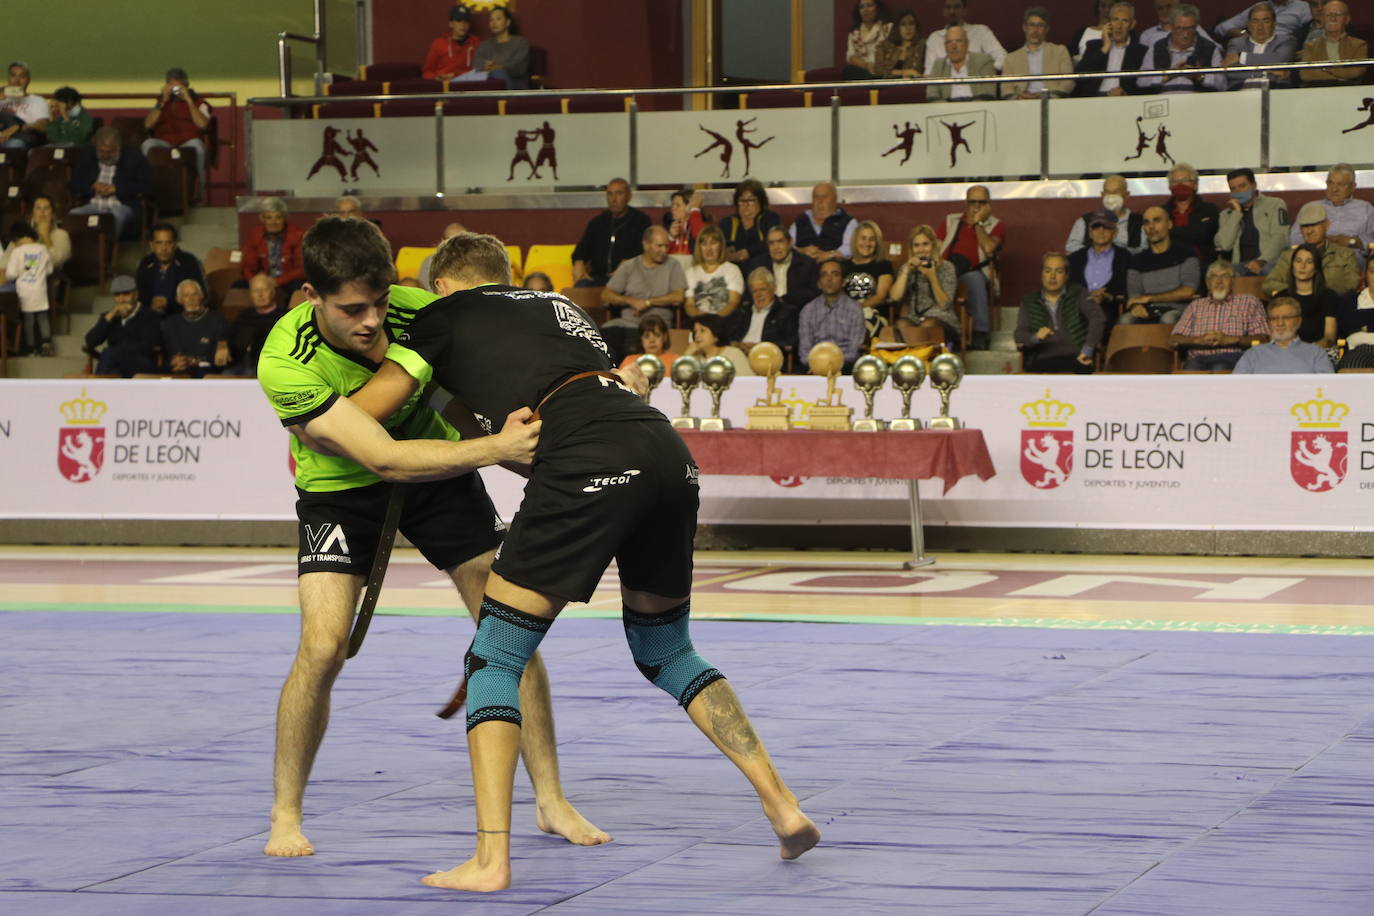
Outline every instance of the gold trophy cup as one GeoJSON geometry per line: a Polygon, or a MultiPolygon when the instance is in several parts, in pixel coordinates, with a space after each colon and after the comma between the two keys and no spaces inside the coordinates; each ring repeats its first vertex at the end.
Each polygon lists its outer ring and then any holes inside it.
{"type": "Polygon", "coordinates": [[[670,370],[672,383],[682,396],[682,415],[671,420],[671,426],[680,429],[697,429],[700,421],[691,415],[691,395],[700,382],[702,371],[701,361],[694,356],[680,356],[673,363],[670,370]]]}
{"type": "Polygon", "coordinates": [[[825,397],[811,406],[809,412],[810,425],[813,430],[849,430],[851,426],[853,409],[842,404],[842,396],[836,390],[836,381],[842,370],[844,361],[842,351],[834,342],[824,341],[813,346],[808,355],[808,363],[811,373],[828,379],[825,397]]]}
{"type": "Polygon", "coordinates": [[[756,400],[755,406],[748,408],[746,429],[786,430],[790,428],[790,409],[781,402],[781,394],[776,387],[776,380],[783,363],[783,353],[777,345],[770,342],[761,342],[753,347],[748,354],[751,368],[756,374],[767,378],[767,387],[764,399],[756,400]]]}
{"type": "Polygon", "coordinates": [[[941,415],[928,421],[928,429],[963,429],[963,424],[959,419],[949,416],[950,393],[958,387],[964,375],[964,367],[960,358],[952,354],[945,353],[938,356],[931,362],[930,377],[932,386],[939,392],[941,400],[941,415]]]}
{"type": "Polygon", "coordinates": [[[642,398],[645,404],[651,403],[653,391],[663,380],[665,373],[665,368],[663,362],[657,355],[647,353],[639,355],[635,362],[640,371],[644,374],[648,387],[642,398]]]}
{"type": "Polygon", "coordinates": [[[730,428],[730,420],[720,417],[720,403],[722,395],[732,382],[735,376],[734,364],[726,357],[718,355],[707,359],[703,366],[701,375],[703,384],[710,393],[712,404],[711,416],[700,420],[700,429],[704,431],[722,431],[730,428]]]}
{"type": "Polygon", "coordinates": [[[907,355],[898,359],[891,368],[891,376],[893,385],[902,396],[902,407],[901,416],[890,421],[889,429],[895,431],[909,431],[922,429],[921,421],[910,416],[911,402],[914,392],[921,386],[926,376],[925,363],[918,357],[907,355]]]}
{"type": "Polygon", "coordinates": [[[852,429],[859,432],[876,432],[886,428],[886,422],[873,417],[875,395],[884,386],[888,373],[888,365],[878,357],[867,354],[856,361],[853,368],[853,379],[855,387],[863,394],[865,401],[865,411],[863,417],[853,422],[852,429]]]}

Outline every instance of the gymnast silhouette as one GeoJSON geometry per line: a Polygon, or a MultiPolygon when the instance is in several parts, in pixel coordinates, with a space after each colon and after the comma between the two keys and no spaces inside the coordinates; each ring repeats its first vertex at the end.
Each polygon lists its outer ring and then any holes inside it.
{"type": "Polygon", "coordinates": [[[1362,104],[1356,109],[1362,111],[1367,111],[1367,119],[1363,122],[1352,127],[1342,131],[1343,134],[1361,130],[1374,124],[1374,98],[1363,98],[1362,104]]]}
{"type": "Polygon", "coordinates": [[[757,119],[751,118],[737,121],[736,137],[744,151],[745,159],[745,175],[750,174],[751,168],[750,154],[752,149],[758,149],[775,138],[771,136],[757,143],[752,142],[747,135],[757,132],[757,128],[747,127],[757,119]]]}
{"type": "Polygon", "coordinates": [[[699,125],[699,129],[714,138],[712,143],[696,154],[693,158],[697,158],[709,152],[716,147],[722,147],[720,158],[724,166],[721,178],[730,178],[730,164],[733,154],[733,145],[729,139],[716,132],[699,125]]]}

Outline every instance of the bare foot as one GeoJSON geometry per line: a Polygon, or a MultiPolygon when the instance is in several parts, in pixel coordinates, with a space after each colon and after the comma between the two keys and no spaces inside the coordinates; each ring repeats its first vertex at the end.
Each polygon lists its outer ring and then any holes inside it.
{"type": "Polygon", "coordinates": [[[269,856],[292,857],[309,856],[314,854],[314,848],[301,831],[299,820],[284,820],[279,822],[274,821],[264,852],[269,856]]]}
{"type": "Polygon", "coordinates": [[[538,802],[536,823],[539,829],[546,833],[563,837],[571,843],[583,846],[593,846],[610,842],[612,837],[592,824],[565,798],[557,802],[547,803],[538,802]]]}
{"type": "Polygon", "coordinates": [[[820,832],[813,822],[794,803],[772,812],[765,811],[779,840],[780,848],[780,857],[785,860],[796,859],[819,843],[820,832]]]}
{"type": "Polygon", "coordinates": [[[421,883],[433,887],[480,892],[492,892],[509,888],[511,880],[509,863],[482,867],[474,857],[463,864],[447,871],[434,873],[421,879],[421,883]]]}

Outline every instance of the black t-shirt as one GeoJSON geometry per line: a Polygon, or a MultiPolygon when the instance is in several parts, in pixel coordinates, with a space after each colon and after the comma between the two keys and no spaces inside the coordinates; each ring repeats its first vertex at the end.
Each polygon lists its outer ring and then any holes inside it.
{"type": "Polygon", "coordinates": [[[878,260],[859,265],[851,259],[846,259],[841,262],[844,279],[844,291],[850,298],[861,304],[876,293],[880,278],[885,275],[890,276],[895,275],[891,263],[887,260],[878,260]]]}
{"type": "Polygon", "coordinates": [[[1314,294],[1301,295],[1290,289],[1283,294],[1291,296],[1299,302],[1301,307],[1301,321],[1297,335],[1301,340],[1311,343],[1322,339],[1325,333],[1325,320],[1329,317],[1336,317],[1339,301],[1339,296],[1327,288],[1320,295],[1314,294]]]}
{"type": "MultiPolygon", "coordinates": [[[[398,332],[387,354],[423,383],[428,366],[435,380],[498,430],[508,414],[522,407],[536,408],[561,382],[581,372],[613,369],[608,348],[591,319],[582,309],[558,294],[493,284],[451,294],[418,310],[406,328],[398,332]]],[[[541,410],[547,440],[555,432],[583,426],[593,421],[664,420],[663,413],[647,405],[631,391],[605,378],[588,378],[563,387],[541,410]]]]}

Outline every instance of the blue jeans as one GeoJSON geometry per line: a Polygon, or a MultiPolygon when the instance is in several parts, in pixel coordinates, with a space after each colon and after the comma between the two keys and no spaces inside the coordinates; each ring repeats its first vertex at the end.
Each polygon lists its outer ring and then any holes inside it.
{"type": "Polygon", "coordinates": [[[93,201],[82,206],[70,210],[68,214],[75,215],[96,214],[104,212],[110,212],[114,220],[116,241],[126,238],[128,234],[126,230],[137,221],[138,212],[135,208],[122,202],[116,202],[111,210],[101,210],[93,201]]]}
{"type": "Polygon", "coordinates": [[[1153,306],[1155,305],[1145,306],[1150,312],[1150,316],[1146,318],[1139,318],[1128,310],[1123,312],[1117,323],[1123,325],[1138,324],[1152,324],[1157,323],[1169,325],[1176,324],[1183,314],[1183,309],[1175,305],[1153,306]]]}
{"type": "Polygon", "coordinates": [[[1194,371],[1233,370],[1242,355],[1242,351],[1237,350],[1189,357],[1183,365],[1183,370],[1194,371]]]}
{"type": "Polygon", "coordinates": [[[964,282],[968,293],[967,305],[972,318],[972,331],[986,333],[990,330],[989,315],[989,292],[986,276],[978,269],[959,275],[958,280],[964,282]]]}

